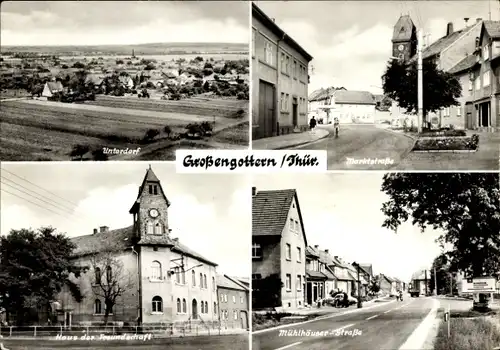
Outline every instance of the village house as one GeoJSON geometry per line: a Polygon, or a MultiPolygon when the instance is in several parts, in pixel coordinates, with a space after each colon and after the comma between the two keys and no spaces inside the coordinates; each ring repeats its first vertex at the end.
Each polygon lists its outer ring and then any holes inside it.
{"type": "Polygon", "coordinates": [[[306,297],[305,300],[308,305],[315,305],[319,300],[324,299],[326,295],[325,290],[325,283],[327,279],[326,275],[321,272],[320,263],[320,255],[316,247],[314,248],[310,246],[306,248],[306,294],[305,292],[306,297]]]}
{"type": "Polygon", "coordinates": [[[252,94],[253,98],[252,133],[253,139],[269,137],[300,131],[308,130],[307,106],[309,78],[308,69],[312,56],[308,53],[276,24],[274,19],[270,18],[256,5],[252,2],[252,94]]]}
{"type": "Polygon", "coordinates": [[[355,284],[356,280],[350,273],[348,268],[344,262],[337,256],[334,256],[329,267],[333,272],[333,273],[336,278],[336,287],[337,291],[341,291],[346,293],[349,295],[353,295],[355,290],[355,284]]]}
{"type": "Polygon", "coordinates": [[[381,291],[385,294],[392,296],[396,295],[397,290],[396,288],[396,284],[393,278],[383,274],[379,274],[378,279],[380,290],[381,291]]]}
{"type": "MultiPolygon", "coordinates": [[[[300,308],[304,306],[306,277],[306,254],[307,240],[296,190],[292,189],[259,191],[253,186],[252,193],[252,280],[264,279],[271,276],[277,276],[282,285],[279,291],[277,305],[271,305],[286,308],[300,308]]],[[[265,303],[261,299],[258,303],[265,303]]]]}
{"type": "Polygon", "coordinates": [[[217,302],[214,302],[213,307],[214,313],[218,312],[221,323],[221,327],[231,325],[231,328],[237,328],[248,329],[249,325],[249,303],[248,299],[249,295],[249,289],[241,284],[236,280],[226,275],[217,274],[217,293],[219,304],[219,308],[217,308],[217,302]]]}
{"type": "Polygon", "coordinates": [[[343,87],[329,87],[323,90],[323,88],[313,91],[308,98],[308,121],[314,116],[317,121],[326,124],[331,123],[332,119],[330,116],[332,114],[331,110],[335,107],[332,104],[332,98],[335,91],[340,90],[347,90],[343,87]]]}
{"type": "Polygon", "coordinates": [[[76,264],[81,270],[80,276],[72,275],[73,284],[77,286],[84,297],[78,301],[69,285],[64,288],[57,298],[57,306],[58,320],[67,327],[73,324],[101,324],[103,320],[107,301],[97,293],[101,286],[106,287],[111,283],[125,289],[110,312],[109,321],[115,324],[127,324],[131,325],[181,323],[185,322],[207,324],[218,321],[217,306],[217,297],[216,264],[210,261],[181,243],[178,238],[172,238],[168,218],[168,209],[171,205],[159,180],[150,167],[147,171],[138,191],[138,195],[129,212],[133,218],[131,226],[114,230],[104,226],[94,230],[93,234],[72,238],[76,248],[73,258],[76,264]],[[103,265],[95,264],[102,256],[106,257],[103,265]]]}
{"type": "Polygon", "coordinates": [[[364,91],[338,90],[333,93],[331,104],[333,107],[332,112],[329,117],[332,118],[327,122],[330,123],[336,116],[341,124],[371,124],[375,122],[376,102],[373,96],[370,92],[364,91]]]}
{"type": "Polygon", "coordinates": [[[54,97],[56,93],[61,93],[64,91],[64,87],[60,81],[50,81],[45,83],[41,96],[41,99],[49,99],[54,97]]]}
{"type": "Polygon", "coordinates": [[[332,257],[329,253],[329,249],[321,250],[320,251],[319,246],[315,246],[315,249],[319,252],[320,271],[326,276],[325,285],[325,297],[329,296],[336,288],[336,277],[333,272],[333,271],[330,267],[332,261],[332,257]]]}

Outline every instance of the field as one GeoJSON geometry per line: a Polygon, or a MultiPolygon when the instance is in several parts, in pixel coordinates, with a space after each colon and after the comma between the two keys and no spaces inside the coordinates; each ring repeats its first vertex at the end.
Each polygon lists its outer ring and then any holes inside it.
{"type": "MultiPolygon", "coordinates": [[[[162,130],[168,124],[174,133],[183,133],[187,124],[204,120],[214,122],[216,132],[248,119],[247,111],[248,101],[201,98],[179,101],[141,100],[131,97],[112,98],[99,96],[92,104],[65,104],[53,102],[25,100],[3,102],[0,109],[1,122],[0,127],[1,131],[0,138],[2,144],[0,160],[7,161],[70,160],[69,154],[74,145],[88,145],[93,151],[104,147],[125,149],[146,148],[157,143],[170,150],[169,159],[172,150],[179,147],[179,142],[170,141],[162,130]],[[161,133],[152,141],[145,144],[143,140],[144,135],[148,129],[156,129],[161,133]],[[246,112],[241,116],[235,116],[240,109],[246,112]]],[[[244,140],[228,140],[228,144],[248,145],[248,137],[244,140]]],[[[210,148],[210,140],[206,140],[208,147],[210,148]]],[[[140,155],[141,160],[147,155],[140,155]]]]}

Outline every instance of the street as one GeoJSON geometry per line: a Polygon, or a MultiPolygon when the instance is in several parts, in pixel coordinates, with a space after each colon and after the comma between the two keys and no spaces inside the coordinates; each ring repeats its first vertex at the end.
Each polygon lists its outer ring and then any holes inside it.
{"type": "Polygon", "coordinates": [[[296,148],[306,150],[328,150],[328,169],[331,170],[385,170],[390,169],[396,166],[405,158],[413,144],[412,139],[403,135],[381,129],[373,125],[341,125],[338,139],[334,135],[334,130],[332,125],[322,126],[332,132],[328,137],[308,145],[296,148]],[[367,158],[373,160],[378,159],[380,160],[388,158],[393,163],[385,164],[353,164],[349,163],[349,158],[359,161],[367,158]]]}
{"type": "Polygon", "coordinates": [[[249,334],[241,334],[237,335],[205,336],[198,336],[182,338],[160,338],[144,341],[95,341],[91,342],[87,341],[63,341],[40,339],[32,339],[28,340],[18,339],[11,339],[5,338],[0,340],[7,349],[12,350],[40,350],[59,349],[86,350],[91,349],[95,350],[116,349],[139,349],[158,350],[162,349],[177,350],[248,350],[249,344],[249,334]]]}
{"type": "Polygon", "coordinates": [[[395,301],[376,303],[360,310],[329,318],[306,323],[302,325],[294,326],[253,334],[252,350],[270,350],[289,349],[298,350],[302,349],[313,350],[333,349],[342,350],[354,349],[358,350],[387,349],[399,349],[415,330],[431,310],[433,303],[432,298],[407,298],[402,302],[395,301]],[[300,337],[279,335],[280,330],[290,330],[318,332],[327,331],[331,333],[325,336],[304,336],[300,337]],[[345,329],[343,334],[339,334],[341,329],[345,329]]]}

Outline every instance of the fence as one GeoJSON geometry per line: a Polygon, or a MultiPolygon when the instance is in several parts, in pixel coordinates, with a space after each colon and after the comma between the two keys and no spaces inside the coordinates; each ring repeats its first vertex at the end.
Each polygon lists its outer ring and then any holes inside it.
{"type": "Polygon", "coordinates": [[[4,337],[44,337],[95,336],[99,337],[100,335],[151,334],[161,337],[195,336],[202,335],[218,335],[236,333],[247,331],[241,327],[241,322],[220,322],[216,321],[210,322],[205,321],[201,323],[188,322],[176,323],[150,324],[145,324],[141,326],[127,326],[111,325],[105,326],[101,325],[89,326],[84,326],[78,325],[69,327],[59,326],[0,326],[0,334],[4,337]]]}

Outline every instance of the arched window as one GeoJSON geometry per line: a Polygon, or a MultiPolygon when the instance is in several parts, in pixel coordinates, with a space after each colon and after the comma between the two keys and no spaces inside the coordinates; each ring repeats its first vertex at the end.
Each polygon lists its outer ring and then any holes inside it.
{"type": "Polygon", "coordinates": [[[162,226],[160,223],[156,223],[154,227],[154,234],[157,235],[161,235],[163,233],[162,226]]]}
{"type": "Polygon", "coordinates": [[[151,279],[157,280],[161,280],[162,276],[161,265],[161,263],[157,261],[153,261],[151,267],[151,279]]]}
{"type": "Polygon", "coordinates": [[[204,288],[207,288],[207,278],[206,273],[203,278],[204,282],[203,280],[204,284],[204,288]]]}
{"type": "Polygon", "coordinates": [[[205,313],[208,314],[209,313],[208,308],[208,302],[205,301],[205,313]]]}
{"type": "Polygon", "coordinates": [[[196,286],[196,275],[194,270],[192,270],[192,285],[195,286],[196,286]]]}
{"type": "Polygon", "coordinates": [[[217,305],[215,301],[213,304],[213,312],[215,316],[217,313],[217,305]]]}
{"type": "Polygon", "coordinates": [[[154,234],[154,226],[152,222],[148,222],[147,225],[147,234],[154,234]]]}
{"type": "Polygon", "coordinates": [[[182,302],[182,311],[183,313],[187,313],[187,306],[186,299],[183,299],[182,302]]]}
{"type": "Polygon", "coordinates": [[[181,302],[179,298],[177,298],[177,313],[181,313],[182,312],[181,309],[181,302]]]}
{"type": "Polygon", "coordinates": [[[96,299],[94,305],[94,313],[97,314],[102,314],[102,305],[100,300],[96,299]]]}
{"type": "Polygon", "coordinates": [[[108,283],[112,281],[112,270],[111,266],[107,266],[106,271],[106,275],[107,281],[108,283]]]}
{"type": "Polygon", "coordinates": [[[96,284],[100,284],[101,280],[101,271],[99,267],[96,267],[95,270],[95,282],[96,284]]]}
{"type": "Polygon", "coordinates": [[[204,306],[205,305],[203,300],[202,302],[201,300],[200,309],[201,314],[204,314],[205,313],[204,306]]]}
{"type": "Polygon", "coordinates": [[[201,272],[199,276],[200,278],[200,288],[203,288],[203,275],[201,272]]]}
{"type": "Polygon", "coordinates": [[[214,291],[216,291],[216,286],[215,277],[212,277],[213,292],[214,291]]]}
{"type": "Polygon", "coordinates": [[[156,312],[159,313],[163,312],[162,305],[162,298],[158,296],[154,296],[152,300],[152,312],[156,312]]]}

